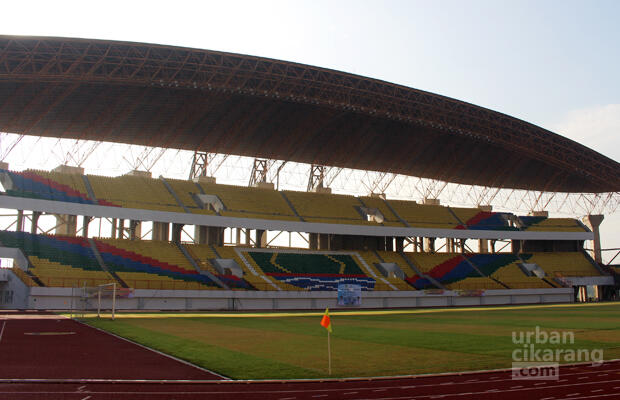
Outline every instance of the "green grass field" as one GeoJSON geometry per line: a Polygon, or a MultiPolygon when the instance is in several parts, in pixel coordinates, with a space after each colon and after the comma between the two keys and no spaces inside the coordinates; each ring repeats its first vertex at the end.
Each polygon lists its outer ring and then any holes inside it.
{"type": "MultiPolygon", "coordinates": [[[[512,343],[512,332],[533,331],[537,326],[548,332],[574,332],[574,344],[544,345],[539,348],[564,349],[603,349],[605,360],[620,358],[620,303],[559,306],[394,311],[345,313],[332,312],[332,377],[386,376],[506,368],[511,367],[513,350],[522,346],[512,343]]],[[[117,320],[86,318],[87,323],[235,379],[257,379],[318,378],[327,377],[327,332],[319,324],[322,313],[248,314],[119,314],[117,320]]]]}

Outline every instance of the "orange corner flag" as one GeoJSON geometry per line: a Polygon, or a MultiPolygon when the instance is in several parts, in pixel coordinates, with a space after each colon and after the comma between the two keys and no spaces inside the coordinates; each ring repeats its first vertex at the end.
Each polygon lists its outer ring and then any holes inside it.
{"type": "Polygon", "coordinates": [[[332,333],[332,329],[330,317],[328,308],[327,307],[320,323],[329,333],[332,333]]]}

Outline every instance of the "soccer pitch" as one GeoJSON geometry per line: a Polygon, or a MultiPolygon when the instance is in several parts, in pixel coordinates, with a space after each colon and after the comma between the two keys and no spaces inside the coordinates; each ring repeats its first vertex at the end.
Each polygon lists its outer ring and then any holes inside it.
{"type": "MultiPolygon", "coordinates": [[[[620,358],[620,303],[481,308],[368,311],[330,311],[333,330],[331,337],[332,377],[387,376],[509,368],[514,360],[514,351],[527,348],[521,343],[515,343],[514,339],[536,331],[573,337],[572,343],[537,343],[537,348],[596,354],[602,353],[605,360],[620,358]]],[[[119,313],[115,322],[105,318],[85,318],[84,322],[234,379],[290,379],[327,377],[327,332],[320,324],[322,312],[280,313],[119,313]]]]}

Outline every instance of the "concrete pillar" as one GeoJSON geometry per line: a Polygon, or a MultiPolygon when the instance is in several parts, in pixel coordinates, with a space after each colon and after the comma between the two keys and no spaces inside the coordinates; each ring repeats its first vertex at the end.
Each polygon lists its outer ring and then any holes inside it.
{"type": "Polygon", "coordinates": [[[489,246],[488,245],[488,240],[486,239],[480,239],[478,240],[479,248],[479,252],[482,253],[488,253],[489,246]]]}
{"type": "Polygon", "coordinates": [[[197,244],[206,244],[207,234],[207,227],[205,226],[195,225],[194,230],[194,243],[197,244]]]}
{"type": "Polygon", "coordinates": [[[245,244],[249,246],[251,243],[251,230],[248,228],[246,228],[245,231],[245,244]]]}
{"type": "Polygon", "coordinates": [[[454,253],[455,251],[455,249],[454,238],[446,238],[446,252],[450,253],[454,253]]]}
{"type": "Polygon", "coordinates": [[[434,252],[435,250],[435,239],[437,238],[431,238],[427,237],[425,238],[424,239],[424,251],[427,252],[434,252]]]}
{"type": "Polygon", "coordinates": [[[152,240],[165,241],[169,241],[170,229],[170,225],[169,223],[159,222],[153,222],[152,236],[152,240]]]}
{"type": "Polygon", "coordinates": [[[207,227],[207,236],[206,240],[208,244],[216,246],[223,246],[224,242],[224,234],[225,228],[221,227],[207,227]]]}
{"type": "Polygon", "coordinates": [[[174,223],[172,225],[172,241],[175,242],[180,242],[181,240],[182,231],[184,224],[174,223]]]}
{"type": "Polygon", "coordinates": [[[16,231],[20,232],[23,231],[23,227],[24,217],[23,210],[18,210],[17,215],[16,227],[16,231]]]}
{"type": "Polygon", "coordinates": [[[604,215],[588,215],[583,218],[584,223],[590,228],[594,235],[593,244],[593,256],[594,260],[598,263],[602,263],[602,255],[600,239],[600,232],[599,228],[604,218],[604,215]]]}
{"type": "Polygon", "coordinates": [[[318,234],[316,233],[309,233],[309,249],[312,250],[317,250],[318,248],[318,234]]]}
{"type": "Polygon", "coordinates": [[[236,233],[236,241],[235,241],[237,245],[243,244],[241,242],[241,228],[237,228],[235,229],[236,233]]]}
{"type": "Polygon", "coordinates": [[[396,237],[395,240],[395,251],[398,252],[402,252],[404,248],[404,238],[402,237],[396,237]]]}
{"type": "MultiPolygon", "coordinates": [[[[87,216],[83,216],[82,229],[82,236],[86,238],[88,237],[88,231],[89,223],[91,222],[92,218],[93,217],[87,216]]],[[[34,225],[34,217],[33,220],[33,229],[35,228],[34,225]]]]}
{"type": "Polygon", "coordinates": [[[57,226],[55,230],[55,234],[70,236],[76,236],[77,226],[77,215],[56,215],[56,220],[57,226]]]}
{"type": "Polygon", "coordinates": [[[458,248],[460,253],[465,253],[466,245],[466,239],[458,239],[458,248]]]}
{"type": "Polygon", "coordinates": [[[141,221],[135,220],[130,220],[129,227],[129,234],[130,240],[140,240],[141,238],[141,221]]]}
{"type": "Polygon", "coordinates": [[[318,234],[318,249],[321,250],[329,250],[329,238],[328,234],[318,234]]]}
{"type": "Polygon", "coordinates": [[[31,233],[32,234],[36,234],[38,229],[38,223],[39,217],[43,214],[40,212],[34,211],[32,216],[31,233]]]}
{"type": "Polygon", "coordinates": [[[495,254],[496,252],[495,248],[496,240],[490,240],[490,245],[491,253],[495,254]]]}
{"type": "Polygon", "coordinates": [[[267,244],[267,232],[264,230],[256,230],[255,233],[255,239],[256,247],[259,248],[265,248],[267,244]]]}
{"type": "Polygon", "coordinates": [[[117,220],[114,218],[112,218],[111,225],[111,238],[114,239],[117,237],[117,220]]]}

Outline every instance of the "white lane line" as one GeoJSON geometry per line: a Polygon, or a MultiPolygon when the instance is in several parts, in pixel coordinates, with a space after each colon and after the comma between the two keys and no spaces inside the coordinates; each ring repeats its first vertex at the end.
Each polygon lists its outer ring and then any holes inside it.
{"type": "Polygon", "coordinates": [[[0,341],[1,343],[3,333],[4,331],[7,320],[5,319],[3,323],[2,328],[0,331],[0,341]]]}
{"type": "Polygon", "coordinates": [[[582,393],[570,393],[572,394],[568,394],[567,397],[571,397],[578,396],[582,393]]]}
{"type": "Polygon", "coordinates": [[[356,391],[354,392],[348,392],[342,394],[344,395],[348,395],[357,394],[358,392],[356,391]]]}
{"type": "Polygon", "coordinates": [[[548,397],[540,399],[541,400],[551,400],[556,398],[554,397],[548,397]]]}
{"type": "Polygon", "coordinates": [[[91,398],[93,396],[88,395],[90,396],[87,396],[80,400],[87,400],[91,398]]]}
{"type": "Polygon", "coordinates": [[[604,389],[595,389],[597,390],[593,390],[590,392],[595,393],[604,391],[604,389]]]}
{"type": "Polygon", "coordinates": [[[83,385],[79,387],[78,386],[77,391],[82,391],[85,387],[86,389],[86,385],[83,385]]]}

